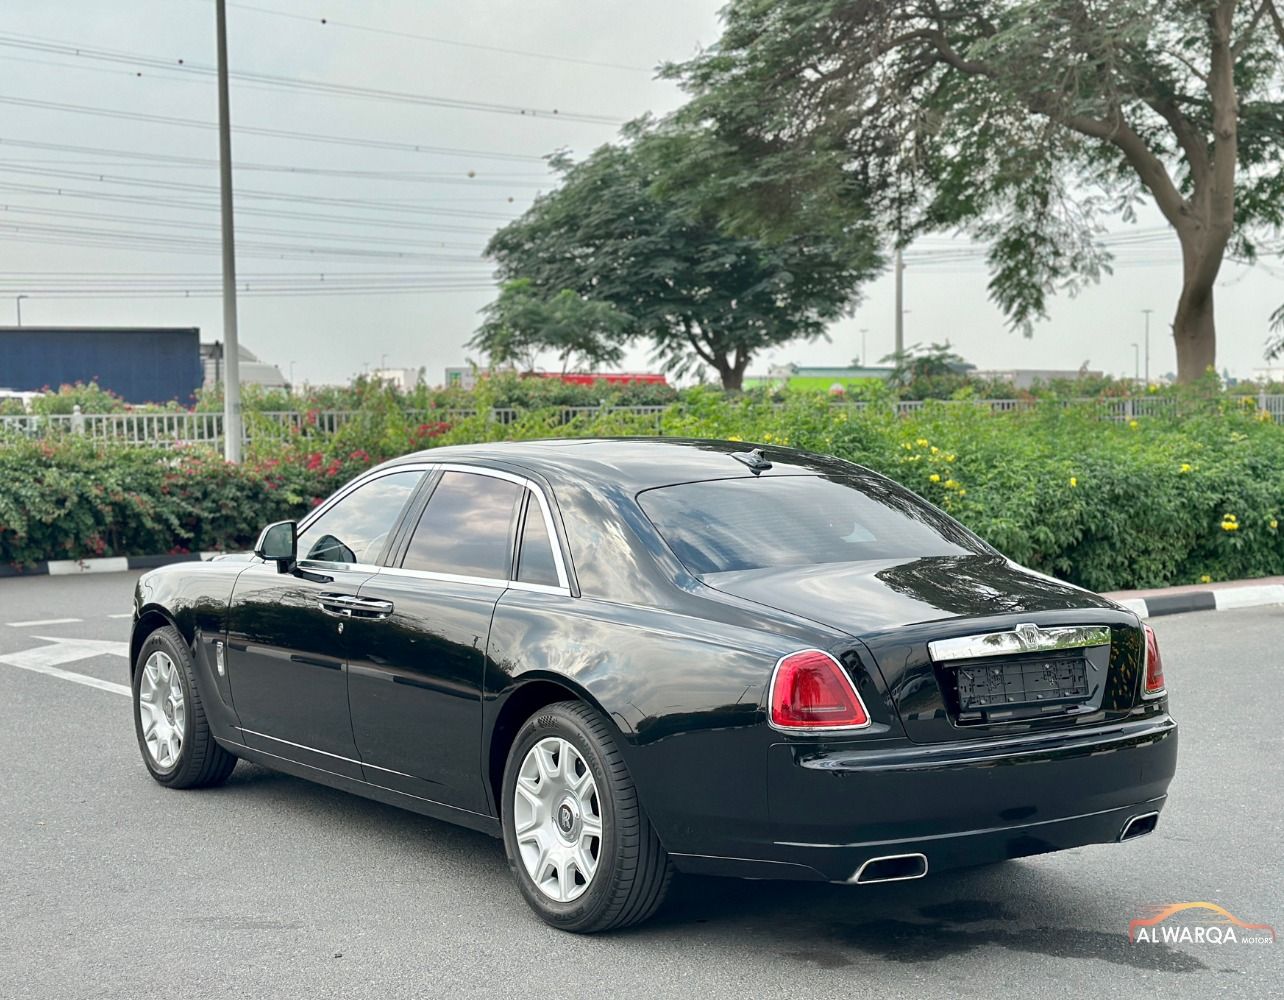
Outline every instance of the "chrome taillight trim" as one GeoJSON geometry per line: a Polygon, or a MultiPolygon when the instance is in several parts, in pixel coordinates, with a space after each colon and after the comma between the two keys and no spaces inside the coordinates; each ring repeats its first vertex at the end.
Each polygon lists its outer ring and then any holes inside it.
{"type": "Polygon", "coordinates": [[[929,641],[928,646],[930,657],[937,662],[962,660],[1036,652],[1041,652],[1109,645],[1111,641],[1111,629],[1104,625],[1063,626],[1043,628],[1033,623],[1023,623],[1010,630],[929,641]]]}
{"type": "Polygon", "coordinates": [[[869,728],[872,724],[872,717],[849,674],[840,661],[829,652],[813,647],[809,647],[790,652],[780,657],[774,666],[767,693],[766,714],[767,723],[773,730],[796,735],[853,732],[869,728]],[[801,653],[819,653],[829,659],[835,666],[848,687],[865,716],[865,723],[837,726],[794,726],[778,724],[773,719],[774,692],[780,667],[786,660],[801,653]]]}

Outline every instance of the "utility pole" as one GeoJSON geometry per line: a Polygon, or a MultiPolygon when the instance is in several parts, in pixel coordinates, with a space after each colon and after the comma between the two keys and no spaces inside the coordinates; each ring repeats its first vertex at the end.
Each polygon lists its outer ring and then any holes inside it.
{"type": "Polygon", "coordinates": [[[868,328],[860,328],[861,338],[861,344],[862,346],[860,358],[860,367],[867,367],[866,337],[868,332],[868,328]]]}
{"type": "Polygon", "coordinates": [[[1130,345],[1134,348],[1134,380],[1139,382],[1141,373],[1140,366],[1140,346],[1134,342],[1130,345]]]}
{"type": "Polygon", "coordinates": [[[1145,347],[1145,379],[1148,386],[1149,384],[1149,364],[1150,360],[1149,339],[1150,315],[1154,310],[1150,308],[1146,308],[1142,310],[1145,318],[1145,335],[1144,339],[1145,347]]]}
{"type": "Polygon", "coordinates": [[[18,294],[15,299],[17,314],[17,326],[22,327],[21,304],[22,300],[29,298],[29,296],[25,294],[18,294]]]}
{"type": "Polygon", "coordinates": [[[242,416],[239,377],[239,343],[238,339],[230,127],[228,68],[226,28],[226,0],[216,0],[217,63],[219,120],[219,138],[224,346],[224,422],[224,454],[227,462],[239,464],[242,456],[242,416]]]}
{"type": "Polygon", "coordinates": [[[895,343],[894,348],[898,361],[904,350],[903,305],[903,275],[905,267],[901,250],[899,246],[895,251],[894,259],[895,281],[895,343]]]}

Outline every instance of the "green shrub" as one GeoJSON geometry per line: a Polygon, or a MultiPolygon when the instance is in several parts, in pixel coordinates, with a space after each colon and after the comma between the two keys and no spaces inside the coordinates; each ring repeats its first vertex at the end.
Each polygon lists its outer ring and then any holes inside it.
{"type": "Polygon", "coordinates": [[[245,466],[231,468],[209,451],[96,446],[75,436],[39,443],[22,440],[0,445],[0,562],[23,565],[46,559],[248,547],[264,523],[301,515],[344,481],[378,460],[437,445],[538,437],[654,434],[737,439],[766,446],[789,446],[837,455],[887,474],[953,514],[1009,556],[1031,567],[1100,591],[1284,574],[1284,428],[1260,417],[1252,397],[1194,397],[1172,415],[1112,423],[1090,407],[1048,407],[999,415],[974,406],[931,403],[909,417],[897,418],[877,393],[868,409],[834,408],[823,395],[791,393],[778,404],[765,389],[730,397],[706,387],[687,390],[659,416],[609,412],[562,422],[560,402],[524,410],[509,424],[493,418],[489,408],[508,398],[513,386],[495,378],[470,397],[477,415],[451,420],[408,415],[402,394],[366,385],[359,415],[330,436],[249,419],[253,438],[245,466]]]}

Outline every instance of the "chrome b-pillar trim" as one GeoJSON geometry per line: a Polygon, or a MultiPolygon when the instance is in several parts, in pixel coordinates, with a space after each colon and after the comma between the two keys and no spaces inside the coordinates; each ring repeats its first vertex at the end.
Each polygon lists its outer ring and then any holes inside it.
{"type": "Polygon", "coordinates": [[[1013,630],[971,635],[928,642],[929,653],[934,661],[941,662],[1045,651],[1050,651],[1108,645],[1111,640],[1111,629],[1106,625],[1053,627],[1042,628],[1035,624],[1023,623],[1016,626],[1013,630]]]}

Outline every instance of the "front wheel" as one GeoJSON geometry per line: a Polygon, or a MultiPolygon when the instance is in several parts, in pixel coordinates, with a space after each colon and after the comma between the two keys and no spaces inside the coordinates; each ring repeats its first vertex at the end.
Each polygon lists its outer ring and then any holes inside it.
{"type": "Polygon", "coordinates": [[[180,633],[170,625],[151,632],[141,647],[135,667],[132,689],[136,734],[144,762],[155,781],[172,788],[206,787],[223,783],[234,768],[237,758],[217,743],[209,729],[197,687],[192,656],[180,633]]]}
{"type": "Polygon", "coordinates": [[[662,902],[672,876],[671,864],[638,799],[637,793],[609,727],[599,714],[580,702],[566,701],[543,707],[521,727],[508,756],[503,785],[505,849],[524,897],[537,914],[551,926],[587,934],[627,926],[649,918],[662,902]]]}

